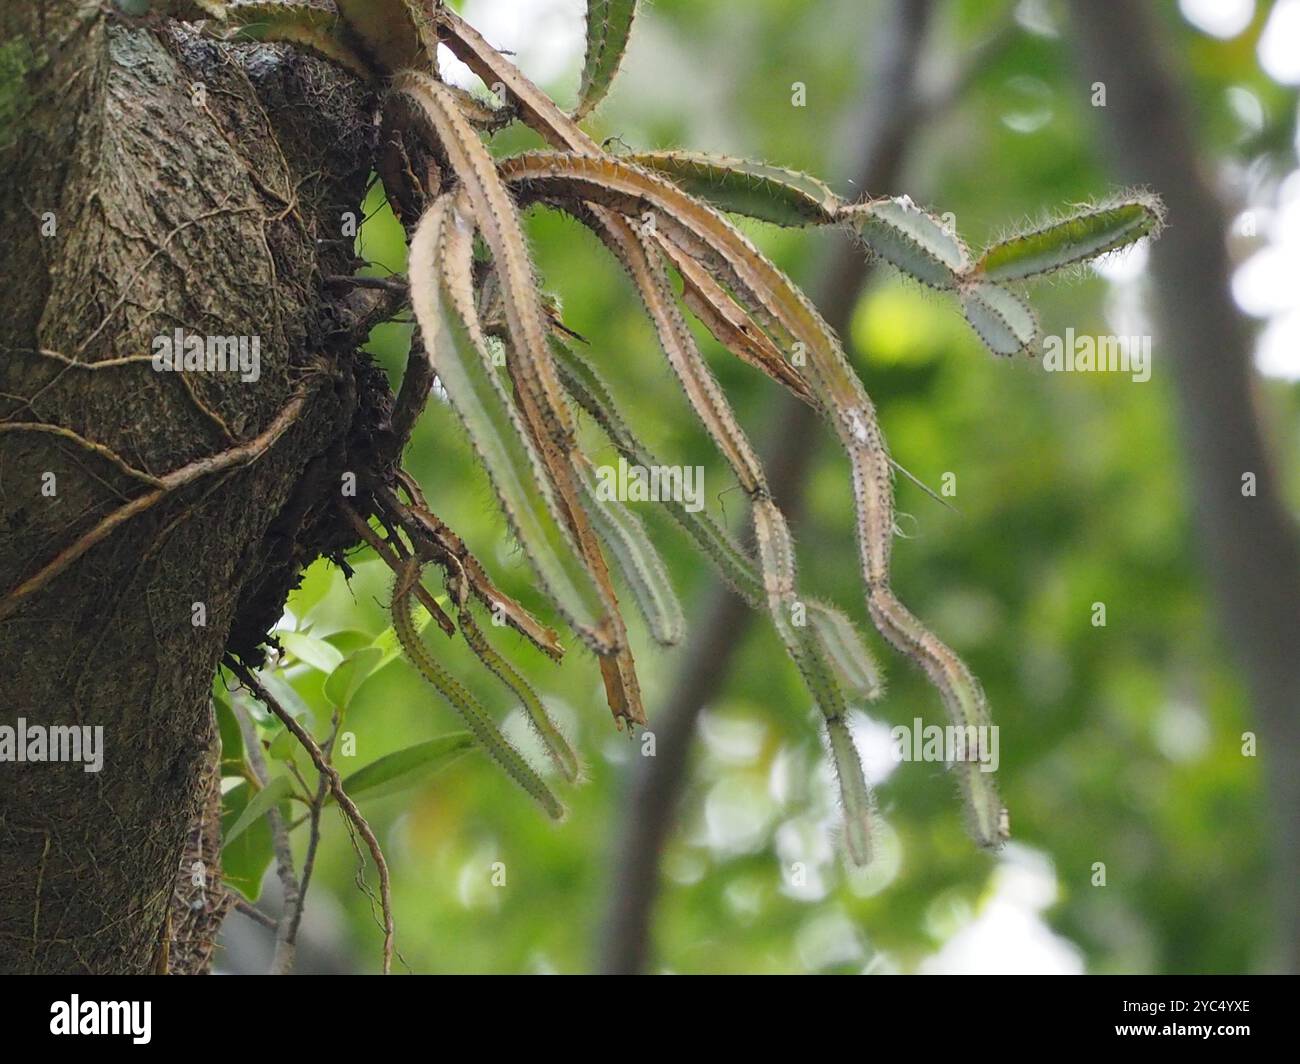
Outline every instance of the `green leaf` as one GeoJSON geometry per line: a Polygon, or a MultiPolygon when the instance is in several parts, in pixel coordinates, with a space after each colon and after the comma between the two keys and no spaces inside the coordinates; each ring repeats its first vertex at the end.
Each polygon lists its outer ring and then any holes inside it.
{"type": "Polygon", "coordinates": [[[980,282],[962,291],[962,304],[967,319],[985,345],[995,354],[1010,357],[1028,349],[1038,336],[1038,321],[1031,307],[1009,290],[988,282],[980,282]]]}
{"type": "Polygon", "coordinates": [[[333,632],[322,638],[341,652],[345,658],[364,648],[371,646],[374,638],[372,634],[354,629],[345,629],[333,632]]]}
{"type": "Polygon", "coordinates": [[[281,728],[272,740],[267,750],[267,754],[275,760],[284,761],[291,761],[300,747],[293,733],[286,728],[281,728]]]}
{"type": "Polygon", "coordinates": [[[1127,246],[1158,231],[1162,223],[1163,208],[1159,200],[1152,196],[1087,210],[1032,232],[1020,234],[986,249],[975,270],[991,281],[1011,281],[1043,276],[1127,246]]]}
{"type": "Polygon", "coordinates": [[[304,663],[326,674],[332,673],[344,661],[342,652],[322,639],[301,632],[277,632],[277,637],[284,648],[304,663]]]}
{"type": "Polygon", "coordinates": [[[344,661],[326,680],[324,686],[324,694],[331,704],[340,709],[346,708],[350,704],[358,689],[380,665],[384,657],[382,649],[372,646],[368,646],[357,651],[344,661]]]}
{"type": "Polygon", "coordinates": [[[448,766],[474,748],[476,742],[470,732],[454,732],[428,741],[413,745],[380,758],[356,771],[343,782],[343,789],[353,800],[363,793],[372,798],[391,794],[420,784],[448,766]]]}
{"type": "Polygon", "coordinates": [[[608,92],[626,49],[636,11],[636,0],[588,0],[586,26],[586,51],[579,94],[579,102],[574,114],[574,120],[581,120],[597,106],[608,92]]]}
{"type": "Polygon", "coordinates": [[[296,617],[306,619],[310,617],[311,612],[328,594],[339,571],[328,559],[321,558],[307,568],[302,576],[298,587],[291,592],[286,604],[296,617]]]}
{"type": "Polygon", "coordinates": [[[217,723],[221,745],[221,775],[239,775],[243,773],[244,747],[242,733],[230,702],[229,695],[221,687],[221,679],[219,674],[213,696],[217,723]]]}
{"type": "Polygon", "coordinates": [[[827,185],[810,175],[748,160],[690,152],[673,151],[636,153],[626,157],[628,161],[664,174],[685,190],[723,210],[786,226],[823,225],[833,221],[841,203],[827,185]]]}
{"type": "MultiPolygon", "coordinates": [[[[223,844],[221,859],[223,880],[242,894],[250,901],[256,901],[259,896],[264,875],[273,858],[273,847],[269,824],[263,817],[254,818],[248,830],[243,830],[238,837],[223,844]]],[[[224,839],[246,810],[253,789],[244,781],[223,794],[222,830],[224,839]]]]}
{"type": "Polygon", "coordinates": [[[255,794],[244,806],[227,829],[223,820],[223,850],[238,839],[249,827],[292,793],[292,780],[287,776],[278,776],[255,794]]]}
{"type": "MultiPolygon", "coordinates": [[[[286,680],[283,673],[275,669],[265,668],[259,672],[260,680],[271,694],[289,714],[310,730],[314,726],[315,715],[292,684],[286,680]]],[[[265,731],[278,731],[281,727],[279,720],[255,701],[249,701],[247,705],[249,712],[259,728],[265,731]]]]}

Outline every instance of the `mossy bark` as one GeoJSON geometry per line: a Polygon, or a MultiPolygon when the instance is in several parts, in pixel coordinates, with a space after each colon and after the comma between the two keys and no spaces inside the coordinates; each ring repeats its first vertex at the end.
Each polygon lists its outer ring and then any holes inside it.
{"type": "MultiPolygon", "coordinates": [[[[252,657],[304,564],[352,543],[331,510],[344,469],[362,473],[386,431],[389,395],[385,381],[356,350],[373,306],[324,285],[323,277],[352,272],[352,243],[343,230],[345,212],[358,212],[373,157],[373,100],[365,88],[321,61],[277,47],[224,45],[175,22],[123,22],[96,0],[49,0],[0,10],[0,120],[0,422],[57,424],[108,448],[133,468],[158,476],[257,436],[299,391],[307,402],[293,426],[259,459],[177,490],[118,528],[4,617],[4,598],[123,502],[151,489],[111,461],[64,436],[0,430],[0,724],[104,726],[104,764],[96,774],[78,764],[0,763],[0,972],[148,972],[170,927],[175,971],[203,969],[222,902],[210,887],[197,898],[217,919],[167,920],[186,846],[205,835],[203,809],[210,808],[214,738],[208,691],[226,649],[252,657]],[[261,362],[256,382],[229,372],[159,372],[142,359],[94,369],[78,366],[151,353],[153,340],[178,329],[188,334],[259,338],[261,362]]],[[[193,853],[184,859],[182,896],[195,902],[193,853]]],[[[210,851],[200,871],[216,877],[210,851]]]]}

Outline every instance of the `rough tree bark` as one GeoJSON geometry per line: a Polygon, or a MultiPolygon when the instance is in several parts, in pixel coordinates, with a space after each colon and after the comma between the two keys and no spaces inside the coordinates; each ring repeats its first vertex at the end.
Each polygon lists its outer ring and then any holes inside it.
{"type": "Polygon", "coordinates": [[[353,272],[351,241],[342,237],[342,218],[358,209],[371,166],[374,102],[365,89],[318,60],[273,47],[221,45],[173,22],[127,22],[97,0],[6,3],[0,13],[0,188],[0,706],[0,723],[104,726],[103,771],[88,774],[79,764],[0,763],[0,972],[136,972],[152,971],[167,935],[173,971],[203,970],[222,907],[212,859],[210,684],[228,648],[252,660],[303,565],[352,543],[329,509],[344,470],[363,471],[391,452],[388,384],[357,352],[376,294],[329,295],[323,277],[353,272]],[[255,383],[228,372],[157,372],[147,360],[154,336],[188,334],[260,338],[261,367],[255,383]],[[278,420],[288,428],[267,447],[248,447],[237,462],[167,490],[33,592],[16,591],[122,504],[160,489],[145,481],[256,440],[278,420]],[[67,428],[108,452],[30,426],[67,428]],[[192,888],[195,859],[209,878],[205,889],[192,888]],[[203,603],[207,623],[196,627],[194,603],[203,603]]]}

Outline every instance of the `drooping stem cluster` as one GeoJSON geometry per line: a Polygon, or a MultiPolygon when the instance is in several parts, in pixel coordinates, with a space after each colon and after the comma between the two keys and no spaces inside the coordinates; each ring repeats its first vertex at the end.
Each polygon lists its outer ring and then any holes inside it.
{"type": "MultiPolygon", "coordinates": [[[[615,720],[639,724],[647,720],[613,575],[619,573],[657,641],[680,640],[685,623],[657,551],[630,508],[593,490],[593,466],[579,445],[576,410],[591,416],[627,460],[652,465],[596,370],[572,349],[571,336],[541,289],[517,212],[533,203],[564,211],[592,230],[631,279],[690,406],[749,499],[756,547],[753,556],[708,518],[669,501],[669,512],[735,590],[756,608],[765,608],[825,721],[840,783],[850,855],[864,863],[870,854],[872,799],[846,723],[851,702],[880,697],[879,672],[847,616],[801,595],[791,532],[769,493],[763,468],[686,323],[683,304],[726,349],[814,407],[848,459],[866,614],[886,640],[927,674],[955,727],[980,729],[991,721],[984,693],[965,663],[900,601],[891,585],[894,468],[871,401],[833,332],[809,300],[725,215],[737,212],[784,226],[847,226],[873,254],[922,284],[953,293],[985,346],[1004,357],[1031,350],[1039,330],[1033,310],[1010,285],[1043,276],[1128,245],[1160,228],[1161,208],[1154,196],[1131,194],[1002,242],[976,257],[942,220],[903,197],[844,202],[816,178],[762,163],[683,152],[609,154],[577,125],[606,93],[623,55],[636,10],[635,0],[589,0],[586,57],[578,108],[568,115],[458,15],[438,2],[338,3],[339,19],[294,18],[283,5],[253,4],[221,10],[227,23],[255,40],[293,39],[385,85],[380,173],[410,230],[409,293],[430,363],[492,484],[507,524],[562,619],[598,660],[615,720]],[[489,103],[443,84],[433,63],[440,40],[499,96],[489,103]],[[551,147],[497,160],[482,139],[518,118],[551,147]],[[419,178],[408,164],[407,144],[433,161],[419,178]]],[[[555,636],[489,586],[479,566],[405,482],[407,505],[378,485],[375,506],[412,541],[409,551],[395,533],[379,544],[398,575],[393,600],[395,630],[414,665],[461,714],[487,751],[554,816],[559,802],[473,698],[434,658],[413,623],[411,609],[425,561],[443,566],[461,633],[482,662],[516,694],[565,777],[574,778],[578,763],[527,682],[490,647],[468,610],[471,597],[509,610],[510,622],[554,657],[555,636]]],[[[990,773],[965,760],[956,764],[973,836],[994,848],[1006,837],[1006,816],[990,773]]]]}

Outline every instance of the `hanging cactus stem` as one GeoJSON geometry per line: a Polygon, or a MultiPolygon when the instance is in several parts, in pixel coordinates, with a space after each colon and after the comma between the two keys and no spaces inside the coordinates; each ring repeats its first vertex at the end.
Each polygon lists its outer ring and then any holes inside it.
{"type": "MultiPolygon", "coordinates": [[[[985,349],[1003,358],[1034,353],[1040,324],[1021,287],[1159,235],[1164,207],[1147,191],[1128,192],[1003,238],[974,256],[947,219],[903,194],[848,201],[814,176],[769,163],[688,151],[638,151],[614,137],[599,145],[580,125],[606,97],[629,46],[638,11],[636,0],[587,0],[585,53],[575,110],[565,112],[457,13],[439,0],[336,0],[334,12],[303,4],[194,2],[184,9],[229,39],[294,43],[368,81],[382,101],[381,177],[409,232],[409,296],[427,359],[413,359],[410,390],[422,405],[435,376],[485,472],[503,520],[555,614],[597,661],[607,702],[619,727],[647,723],[619,587],[636,606],[652,639],[667,648],[684,640],[688,624],[662,557],[636,508],[600,489],[595,462],[581,444],[578,415],[590,417],[623,461],[647,468],[658,465],[617,407],[614,395],[543,287],[524,234],[519,211],[537,205],[564,212],[595,233],[639,296],[662,353],[696,419],[747,501],[754,547],[744,547],[702,509],[666,500],[665,511],[734,591],[769,618],[823,725],[843,804],[845,849],[856,864],[870,861],[877,809],[847,723],[852,705],[883,698],[882,672],[847,613],[802,594],[795,544],[752,445],[688,324],[687,311],[729,352],[813,408],[846,458],[859,560],[858,608],[888,643],[923,672],[956,729],[986,729],[992,720],[984,690],[960,656],[903,604],[892,586],[895,469],[872,402],[837,337],[805,295],[734,223],[734,215],[792,228],[832,226],[851,232],[866,254],[957,305],[985,349]],[[492,102],[443,82],[435,61],[443,44],[490,88],[492,102]],[[543,139],[547,149],[495,155],[485,141],[518,122],[543,139]],[[434,160],[417,176],[411,159],[434,160]]],[[[502,735],[482,704],[430,653],[411,617],[425,564],[443,568],[456,616],[434,614],[444,632],[459,631],[478,661],[518,703],[567,782],[579,778],[579,758],[547,713],[542,698],[484,634],[472,610],[486,609],[557,661],[563,650],[556,633],[496,589],[460,539],[434,516],[410,477],[372,486],[376,512],[391,530],[383,541],[354,513],[369,542],[396,571],[392,624],[409,660],[459,714],[490,758],[553,818],[563,811],[546,782],[502,735]]],[[[971,836],[994,850],[1007,838],[1009,821],[992,773],[979,763],[953,762],[971,836]]]]}

